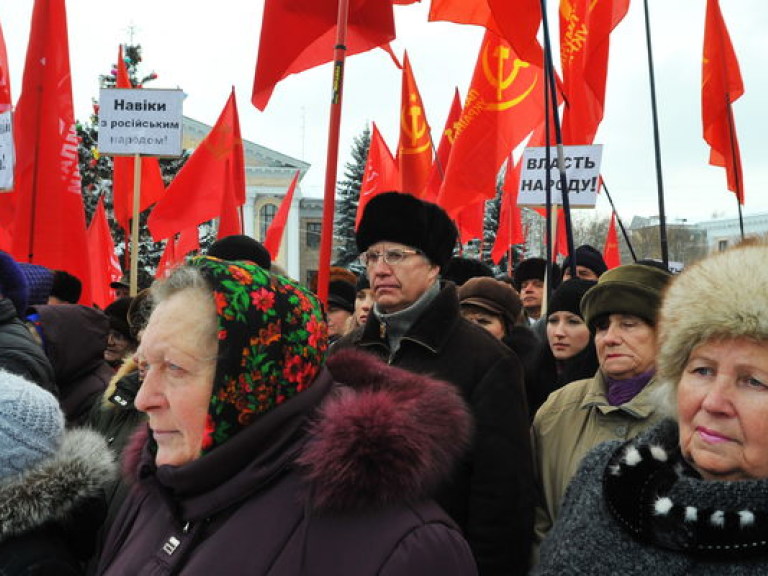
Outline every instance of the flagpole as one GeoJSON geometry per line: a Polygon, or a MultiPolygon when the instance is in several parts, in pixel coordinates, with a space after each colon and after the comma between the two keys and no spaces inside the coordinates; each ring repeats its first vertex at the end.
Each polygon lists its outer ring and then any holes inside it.
{"type": "MultiPolygon", "coordinates": [[[[545,65],[545,81],[549,89],[557,149],[557,163],[561,188],[562,205],[564,211],[566,236],[569,255],[573,255],[575,251],[573,239],[567,176],[565,170],[564,152],[561,128],[559,119],[555,73],[552,57],[551,45],[546,8],[546,0],[541,0],[542,23],[544,43],[545,65]]],[[[569,265],[572,277],[577,277],[575,258],[570,258],[569,265]]],[[[547,165],[546,177],[549,181],[549,165],[547,165]]]]}
{"type": "Polygon", "coordinates": [[[651,97],[652,116],[654,140],[659,212],[660,230],[660,244],[663,264],[668,267],[669,262],[669,258],[666,227],[666,219],[664,203],[664,194],[661,159],[660,143],[654,69],[648,4],[648,0],[644,0],[644,8],[648,65],[649,69],[649,82],[651,97]]]}
{"type": "MultiPolygon", "coordinates": [[[[740,234],[742,241],[745,237],[744,224],[743,220],[742,207],[743,195],[742,184],[739,172],[740,160],[737,156],[735,138],[735,123],[733,119],[732,108],[729,95],[726,94],[727,115],[729,132],[730,145],[736,190],[735,194],[737,201],[738,213],[740,229],[740,234]]],[[[727,165],[726,172],[727,174],[727,165]]]]}
{"type": "Polygon", "coordinates": [[[138,293],[138,254],[139,232],[140,191],[142,162],[140,154],[134,154],[134,175],[132,220],[131,233],[131,254],[129,295],[133,297],[138,293]]]}
{"type": "Polygon", "coordinates": [[[346,40],[349,0],[339,0],[334,55],[332,90],[324,195],[323,220],[319,258],[317,290],[317,295],[323,303],[327,303],[334,223],[335,205],[335,196],[342,103],[343,89],[343,77],[346,54],[346,40]]]}
{"type": "Polygon", "coordinates": [[[634,262],[637,262],[637,257],[630,240],[628,234],[618,213],[616,209],[613,201],[605,182],[604,178],[601,176],[602,187],[605,192],[611,206],[613,212],[616,216],[616,219],[634,262]]]}

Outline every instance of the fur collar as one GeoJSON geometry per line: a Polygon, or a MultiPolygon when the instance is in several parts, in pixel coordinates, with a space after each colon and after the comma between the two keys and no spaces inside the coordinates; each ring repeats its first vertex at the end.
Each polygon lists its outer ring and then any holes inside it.
{"type": "Polygon", "coordinates": [[[65,521],[79,505],[88,499],[100,495],[103,485],[115,477],[116,465],[103,437],[96,432],[88,429],[73,429],[66,432],[60,449],[52,459],[46,460],[22,475],[4,479],[0,484],[0,541],[31,531],[47,523],[65,521]]]}

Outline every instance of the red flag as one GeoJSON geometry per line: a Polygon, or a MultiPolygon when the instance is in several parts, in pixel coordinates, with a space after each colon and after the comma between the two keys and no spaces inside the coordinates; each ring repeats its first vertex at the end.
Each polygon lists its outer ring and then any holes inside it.
{"type": "Polygon", "coordinates": [[[301,172],[297,170],[281,203],[279,208],[266,233],[263,244],[270,254],[272,261],[276,261],[278,256],[283,234],[287,221],[288,216],[293,199],[295,189],[301,172]]]}
{"type": "Polygon", "coordinates": [[[610,33],[626,14],[629,7],[629,0],[603,0],[596,2],[589,0],[560,0],[560,48],[564,87],[567,103],[563,117],[563,140],[565,144],[582,145],[591,144],[603,117],[609,50],[610,33]]]}
{"type": "MultiPolygon", "coordinates": [[[[134,171],[135,157],[113,157],[113,209],[116,222],[128,233],[130,233],[130,222],[133,217],[134,171]]],[[[139,212],[144,211],[161,198],[164,192],[165,187],[159,163],[156,158],[144,157],[141,161],[140,201],[139,212]]],[[[129,74],[123,56],[123,47],[121,44],[119,48],[116,76],[116,88],[131,88],[132,86],[129,74]]]]}
{"type": "Polygon", "coordinates": [[[427,184],[423,199],[432,202],[436,202],[444,177],[445,170],[447,166],[454,138],[453,134],[461,115],[462,108],[460,96],[458,88],[456,88],[454,97],[437,150],[436,161],[433,163],[431,172],[427,184]]]}
{"type": "MultiPolygon", "coordinates": [[[[217,232],[217,238],[220,239],[232,235],[238,235],[242,234],[242,225],[239,207],[233,195],[231,186],[227,186],[223,199],[222,207],[217,232]]],[[[231,177],[228,173],[227,178],[231,177]]]]}
{"type": "Polygon", "coordinates": [[[544,100],[541,96],[544,84],[543,70],[518,58],[507,42],[487,31],[479,53],[472,81],[454,137],[454,141],[438,203],[452,215],[481,199],[489,199],[495,196],[498,171],[509,153],[544,119],[544,100]]]}
{"type": "Polygon", "coordinates": [[[180,232],[177,236],[176,234],[166,240],[166,245],[157,268],[155,278],[162,278],[167,277],[171,270],[183,261],[186,255],[195,250],[199,250],[200,246],[199,241],[199,234],[197,226],[193,226],[180,232]]]}
{"type": "Polygon", "coordinates": [[[397,165],[386,143],[380,133],[375,123],[372,123],[370,143],[362,180],[358,203],[355,224],[356,229],[366,205],[371,198],[380,193],[390,191],[397,190],[400,182],[397,165]]]}
{"type": "Polygon", "coordinates": [[[621,265],[621,260],[618,240],[616,228],[616,216],[615,212],[612,212],[609,226],[603,250],[603,257],[608,269],[612,269],[621,265]]]}
{"type": "Polygon", "coordinates": [[[402,82],[402,94],[400,118],[400,135],[397,158],[401,182],[400,190],[411,194],[417,197],[422,197],[429,177],[432,165],[432,148],[431,133],[423,104],[412,70],[408,56],[406,51],[404,58],[402,82]]]}
{"type": "Polygon", "coordinates": [[[214,127],[194,151],[168,188],[162,199],[158,202],[149,217],[148,225],[153,237],[156,241],[220,216],[230,193],[237,207],[245,202],[245,185],[244,154],[234,90],[233,89],[214,127]]]}
{"type": "Polygon", "coordinates": [[[15,206],[13,240],[13,254],[18,261],[40,264],[52,269],[65,270],[79,278],[83,285],[82,303],[91,304],[89,257],[78,160],[78,141],[74,123],[65,4],[63,0],[36,0],[33,9],[30,36],[20,98],[17,103],[14,129],[16,144],[16,172],[14,198],[15,206]]]}
{"type": "MultiPolygon", "coordinates": [[[[265,0],[260,41],[252,97],[252,104],[261,111],[265,108],[277,83],[288,76],[328,62],[333,59],[338,11],[338,0],[265,0]]],[[[364,52],[380,46],[387,46],[395,37],[393,7],[391,2],[376,0],[350,0],[347,26],[346,51],[347,56],[364,52]]]]}
{"type": "Polygon", "coordinates": [[[543,62],[543,56],[536,35],[542,19],[539,0],[462,0],[432,0],[429,16],[430,21],[442,20],[465,24],[472,24],[481,26],[506,40],[513,47],[513,51],[523,60],[541,66],[543,62]]]}
{"type": "Polygon", "coordinates": [[[702,105],[703,137],[711,147],[709,164],[726,168],[728,189],[736,193],[739,203],[744,204],[743,178],[739,147],[733,119],[731,104],[744,93],[744,89],[738,62],[726,27],[717,0],[707,0],[706,22],[705,26],[702,69],[702,105]]]}
{"type": "Polygon", "coordinates": [[[6,46],[1,26],[0,28],[0,113],[5,112],[11,109],[12,102],[11,97],[10,72],[8,62],[6,46]]]}
{"type": "Polygon", "coordinates": [[[112,238],[103,203],[103,197],[100,197],[95,211],[88,229],[88,244],[91,267],[91,277],[92,299],[94,304],[103,309],[115,299],[109,283],[120,280],[122,273],[119,262],[114,249],[114,242],[112,238]]]}
{"type": "Polygon", "coordinates": [[[485,200],[481,200],[464,208],[458,215],[455,220],[459,233],[461,243],[466,243],[474,239],[482,239],[484,231],[485,200]]]}
{"type": "Polygon", "coordinates": [[[519,162],[512,167],[509,160],[504,179],[502,200],[496,237],[491,253],[492,260],[498,264],[511,246],[525,243],[522,221],[522,212],[517,202],[518,197],[521,166],[519,162]]]}

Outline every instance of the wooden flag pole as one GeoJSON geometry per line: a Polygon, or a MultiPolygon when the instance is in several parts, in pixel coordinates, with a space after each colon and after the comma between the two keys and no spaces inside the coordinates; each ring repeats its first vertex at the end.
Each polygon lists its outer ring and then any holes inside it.
{"type": "Polygon", "coordinates": [[[134,173],[133,202],[131,240],[131,254],[129,295],[133,297],[138,293],[138,267],[139,223],[140,195],[141,171],[142,163],[140,154],[134,154],[134,173]]]}
{"type": "Polygon", "coordinates": [[[327,304],[330,270],[330,265],[334,227],[335,201],[339,140],[342,106],[344,68],[346,55],[346,39],[348,16],[349,0],[339,0],[337,21],[336,42],[334,50],[334,56],[332,90],[324,192],[323,223],[321,231],[321,238],[317,282],[317,295],[323,303],[327,304]]]}

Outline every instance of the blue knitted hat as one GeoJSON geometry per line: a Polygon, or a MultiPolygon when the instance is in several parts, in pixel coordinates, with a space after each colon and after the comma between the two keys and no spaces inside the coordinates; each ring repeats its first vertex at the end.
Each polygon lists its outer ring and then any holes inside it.
{"type": "Polygon", "coordinates": [[[0,371],[0,479],[24,473],[43,461],[52,457],[61,445],[65,427],[65,420],[57,399],[49,392],[17,375],[4,371],[0,371]]]}
{"type": "Polygon", "coordinates": [[[18,264],[11,255],[4,251],[0,251],[0,295],[9,299],[13,303],[20,318],[24,316],[28,304],[28,286],[26,277],[18,264]]]}

